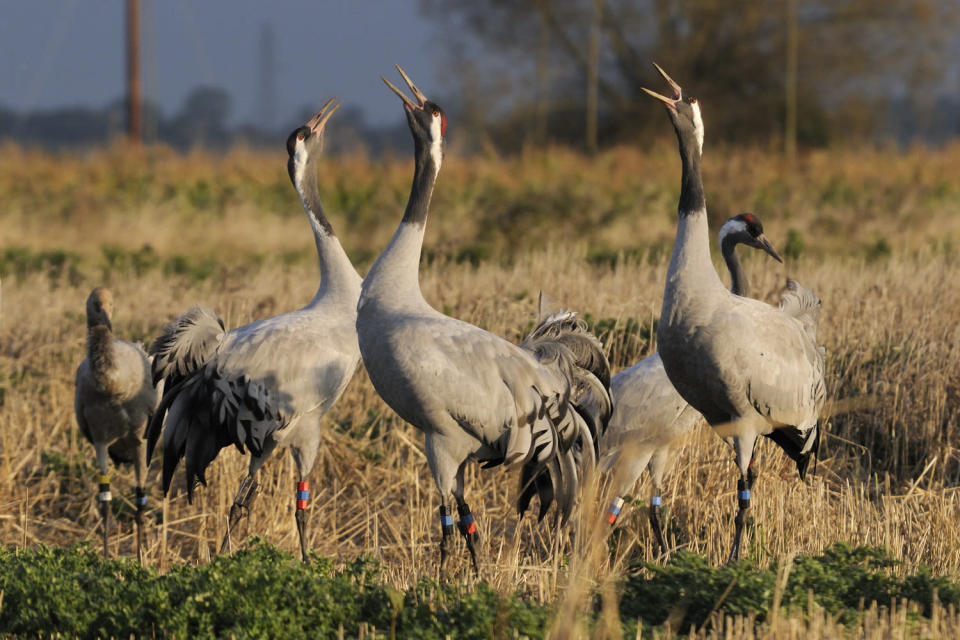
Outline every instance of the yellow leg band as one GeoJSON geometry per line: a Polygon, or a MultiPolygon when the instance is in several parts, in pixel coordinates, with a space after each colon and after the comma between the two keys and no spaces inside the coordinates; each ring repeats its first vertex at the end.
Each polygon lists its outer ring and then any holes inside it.
{"type": "Polygon", "coordinates": [[[98,483],[103,484],[109,484],[110,482],[110,476],[108,475],[100,475],[98,481],[98,483]]]}

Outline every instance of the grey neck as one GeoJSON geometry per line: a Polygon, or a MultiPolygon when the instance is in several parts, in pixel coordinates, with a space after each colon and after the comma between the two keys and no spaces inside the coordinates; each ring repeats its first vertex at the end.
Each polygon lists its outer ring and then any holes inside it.
{"type": "Polygon", "coordinates": [[[321,281],[317,291],[309,306],[317,304],[328,291],[340,291],[352,296],[359,287],[360,279],[339,242],[325,214],[319,194],[316,162],[311,157],[308,161],[299,184],[294,181],[295,173],[291,164],[290,173],[294,186],[300,197],[313,231],[321,275],[321,281]]]}
{"type": "Polygon", "coordinates": [[[749,282],[736,251],[737,242],[732,238],[728,236],[723,239],[721,246],[721,253],[731,276],[731,292],[736,295],[747,297],[750,295],[750,287],[749,282]]]}
{"type": "MultiPolygon", "coordinates": [[[[299,185],[294,182],[294,186],[301,198],[305,210],[328,235],[335,235],[332,227],[325,215],[319,193],[316,161],[311,157],[307,162],[301,181],[299,185]]],[[[292,169],[289,175],[294,176],[292,169]]]]}

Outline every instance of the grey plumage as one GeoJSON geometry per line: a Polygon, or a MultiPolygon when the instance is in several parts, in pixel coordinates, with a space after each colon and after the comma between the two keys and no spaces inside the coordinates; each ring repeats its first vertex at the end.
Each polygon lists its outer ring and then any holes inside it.
{"type": "Polygon", "coordinates": [[[351,264],[324,213],[317,190],[317,168],[325,122],[338,107],[331,99],[314,118],[291,133],[287,141],[289,178],[299,194],[312,229],[320,264],[321,282],[311,302],[301,309],[254,322],[225,333],[223,322],[211,311],[195,307],[170,323],[150,349],[155,355],[154,376],[167,379],[168,388],[149,430],[150,452],[161,434],[160,417],[167,411],[166,425],[163,429],[164,455],[163,487],[166,492],[181,458],[185,460],[188,491],[191,495],[196,481],[206,484],[205,470],[223,448],[231,445],[251,454],[249,468],[232,506],[224,548],[229,545],[230,533],[256,494],[255,475],[276,447],[289,447],[299,473],[296,518],[303,559],[307,560],[304,488],[319,449],[322,417],[338,399],[355,372],[359,357],[355,323],[361,279],[351,264]]]}
{"type": "Polygon", "coordinates": [[[667,276],[658,334],[658,344],[666,373],[682,397],[705,417],[714,430],[733,444],[741,476],[738,482],[739,501],[731,559],[737,558],[754,476],[751,464],[757,436],[767,435],[794,458],[802,478],[819,441],[819,413],[825,400],[823,353],[799,320],[762,302],[730,294],[722,285],[710,258],[707,218],[700,166],[704,129],[699,103],[693,98],[683,100],[682,89],[657,66],[674,91],[671,98],[645,90],[664,103],[677,135],[682,165],[681,190],[676,238],[667,276]]]}
{"type": "Polygon", "coordinates": [[[441,497],[441,567],[446,557],[453,524],[450,495],[456,502],[461,528],[476,569],[476,524],[464,497],[463,471],[467,460],[478,460],[492,466],[503,463],[522,466],[520,509],[525,508],[535,492],[541,497],[541,516],[555,500],[561,520],[569,515],[580,480],[578,461],[584,466],[595,459],[594,445],[607,420],[595,397],[607,395],[605,379],[588,382],[590,376],[608,377],[604,356],[571,314],[548,318],[527,338],[525,349],[468,323],[441,314],[425,302],[419,286],[418,267],[430,198],[440,165],[446,117],[441,108],[427,99],[400,70],[417,101],[413,101],[387,82],[402,99],[415,146],[414,178],[403,221],[365,279],[358,308],[357,327],[361,353],[370,378],[381,397],[402,418],[424,432],[426,455],[441,497]]]}
{"type": "MultiPolygon", "coordinates": [[[[613,485],[614,495],[607,518],[611,525],[615,523],[623,496],[629,493],[645,469],[649,469],[653,487],[649,508],[649,517],[654,535],[661,550],[667,550],[660,522],[660,492],[665,474],[670,468],[672,451],[680,439],[694,429],[701,420],[702,416],[682,398],[668,378],[660,354],[656,352],[614,376],[611,385],[614,409],[607,431],[601,442],[601,469],[614,473],[613,485]]],[[[731,275],[731,294],[747,295],[750,285],[734,249],[738,243],[763,250],[779,261],[779,256],[764,236],[762,225],[754,215],[743,213],[724,221],[718,235],[722,255],[731,275]]]]}
{"type": "MultiPolygon", "coordinates": [[[[87,356],[78,367],[75,382],[75,413],[81,433],[94,445],[101,476],[108,475],[108,457],[116,464],[129,463],[134,465],[137,488],[137,558],[142,560],[142,494],[147,470],[145,429],[157,403],[157,391],[153,384],[148,358],[140,346],[114,337],[112,324],[113,296],[109,290],[99,287],[92,291],[86,302],[87,326],[87,356]]],[[[108,481],[100,493],[103,528],[104,554],[107,555],[107,531],[110,494],[108,481]]]]}

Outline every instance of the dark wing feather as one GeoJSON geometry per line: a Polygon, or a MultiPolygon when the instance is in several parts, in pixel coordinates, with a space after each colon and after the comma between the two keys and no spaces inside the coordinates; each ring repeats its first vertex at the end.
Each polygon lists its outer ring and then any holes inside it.
{"type": "Polygon", "coordinates": [[[600,342],[573,313],[563,312],[543,318],[519,346],[532,353],[542,365],[556,368],[568,382],[568,394],[561,396],[542,396],[538,418],[546,417],[550,431],[537,433],[532,441],[541,443],[525,461],[521,478],[521,489],[517,505],[521,514],[527,509],[534,495],[540,498],[540,520],[544,516],[552,503],[556,501],[561,524],[566,522],[572,510],[582,479],[589,476],[598,458],[598,444],[612,413],[612,400],[610,392],[610,367],[600,342]],[[542,443],[551,438],[555,446],[547,448],[542,443]]]}

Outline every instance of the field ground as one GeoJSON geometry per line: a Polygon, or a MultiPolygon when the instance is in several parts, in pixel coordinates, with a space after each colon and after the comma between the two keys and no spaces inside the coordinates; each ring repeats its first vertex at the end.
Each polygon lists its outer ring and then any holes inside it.
{"type": "MultiPolygon", "coordinates": [[[[771,446],[761,445],[746,544],[747,576],[779,576],[794,556],[817,556],[837,543],[882,547],[892,564],[877,570],[888,579],[905,580],[928,571],[943,578],[941,593],[960,576],[960,454],[960,215],[960,146],[941,150],[816,152],[790,167],[760,151],[708,149],[704,158],[707,203],[715,222],[745,209],[755,212],[787,262],[781,266],[758,254],[744,257],[757,297],[773,302],[788,275],[814,290],[824,300],[820,336],[827,350],[829,404],[821,461],[804,485],[797,480],[793,465],[771,446]]],[[[239,151],[222,156],[137,153],[120,147],[79,156],[52,156],[6,147],[0,155],[0,541],[16,559],[22,549],[98,540],[94,455],[75,427],[72,378],[85,349],[84,301],[92,286],[107,285],[116,293],[115,331],[121,337],[149,342],[167,321],[196,302],[217,309],[230,327],[300,306],[310,299],[318,280],[313,244],[280,156],[239,151]]],[[[421,280],[426,299],[439,309],[515,341],[533,324],[538,290],[582,314],[603,339],[616,371],[651,353],[673,231],[680,174],[674,148],[616,149],[589,160],[561,150],[515,158],[446,158],[428,226],[421,280]]],[[[326,419],[325,447],[312,475],[309,539],[315,553],[343,568],[362,555],[377,563],[376,584],[409,594],[437,572],[436,492],[423,457],[420,436],[382,404],[362,369],[326,419]]],[[[524,606],[546,606],[555,637],[589,635],[576,612],[596,611],[591,633],[617,638],[620,621],[632,633],[640,578],[656,580],[657,569],[635,567],[655,560],[642,504],[648,485],[638,486],[639,508],[626,510],[604,553],[588,553],[603,499],[585,498],[571,528],[561,533],[515,515],[516,474],[473,467],[468,471],[468,495],[481,531],[481,576],[496,595],[520,594],[524,606]]],[[[664,496],[667,536],[682,567],[700,557],[717,572],[732,542],[736,482],[731,453],[712,433],[702,428],[680,447],[664,496]]],[[[409,186],[410,161],[331,157],[321,169],[321,189],[329,216],[363,274],[396,227],[409,186]]],[[[209,485],[188,505],[182,483],[162,502],[154,463],[146,565],[162,573],[210,560],[220,543],[230,502],[247,466],[242,455],[226,449],[208,473],[209,485]]],[[[728,637],[829,637],[957,636],[960,623],[952,609],[898,606],[848,618],[836,615],[814,592],[810,603],[767,618],[718,598],[716,616],[731,615],[728,637]]],[[[288,553],[296,549],[293,461],[281,453],[261,472],[263,487],[244,528],[288,553]]],[[[113,552],[132,554],[132,470],[115,473],[113,552]]],[[[452,579],[473,585],[467,561],[460,557],[452,579]]],[[[643,633],[671,634],[659,621],[647,616],[643,633]]],[[[728,630],[719,622],[702,628],[706,636],[728,630]]],[[[776,588],[760,597],[772,612],[776,588]]],[[[0,623],[9,614],[8,601],[0,600],[0,623]]]]}

